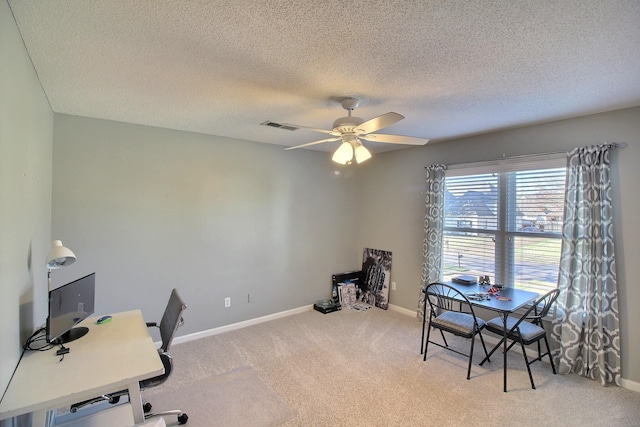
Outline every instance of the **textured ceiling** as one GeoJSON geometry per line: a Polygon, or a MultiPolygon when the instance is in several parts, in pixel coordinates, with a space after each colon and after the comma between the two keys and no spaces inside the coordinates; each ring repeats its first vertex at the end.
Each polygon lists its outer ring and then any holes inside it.
{"type": "MultiPolygon", "coordinates": [[[[54,112],[120,121],[291,146],[327,137],[309,130],[288,131],[259,125],[267,120],[328,129],[336,118],[347,115],[335,98],[355,95],[363,100],[354,114],[366,120],[392,110],[407,117],[383,132],[441,140],[640,105],[640,0],[493,0],[380,0],[358,1],[336,0],[101,0],[8,0],[43,87],[54,112]]],[[[312,147],[325,150],[336,149],[338,142],[312,147]]],[[[378,151],[399,146],[366,144],[378,151]]]]}

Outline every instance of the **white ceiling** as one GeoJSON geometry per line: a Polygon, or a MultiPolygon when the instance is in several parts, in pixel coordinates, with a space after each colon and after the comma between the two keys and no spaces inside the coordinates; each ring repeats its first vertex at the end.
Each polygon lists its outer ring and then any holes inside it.
{"type": "MultiPolygon", "coordinates": [[[[640,0],[397,0],[135,0],[8,0],[51,107],[55,112],[120,121],[290,146],[326,138],[324,134],[300,129],[293,132],[259,125],[268,120],[328,129],[336,118],[347,115],[335,99],[346,96],[361,97],[361,106],[353,114],[366,120],[392,110],[407,117],[383,132],[429,138],[436,141],[640,105],[640,0]]],[[[336,149],[338,142],[311,147],[326,150],[336,149]]],[[[372,147],[377,152],[399,146],[372,147]]]]}

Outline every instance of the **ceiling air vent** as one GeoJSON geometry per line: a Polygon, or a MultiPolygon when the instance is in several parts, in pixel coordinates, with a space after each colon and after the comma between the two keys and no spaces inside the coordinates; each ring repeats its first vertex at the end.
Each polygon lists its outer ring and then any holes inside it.
{"type": "Polygon", "coordinates": [[[270,121],[266,121],[262,123],[260,125],[283,129],[285,130],[294,131],[298,129],[297,127],[285,125],[278,123],[270,121]]]}

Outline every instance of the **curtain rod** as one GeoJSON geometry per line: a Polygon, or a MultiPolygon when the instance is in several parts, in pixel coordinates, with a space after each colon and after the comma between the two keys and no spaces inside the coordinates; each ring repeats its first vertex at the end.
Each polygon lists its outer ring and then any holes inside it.
{"type": "MultiPolygon", "coordinates": [[[[503,160],[523,158],[539,156],[548,156],[552,155],[565,154],[569,151],[555,151],[557,152],[552,152],[533,154],[529,154],[509,156],[502,155],[502,157],[492,160],[503,160]]],[[[604,145],[614,149],[618,148],[618,144],[614,142],[612,143],[605,143],[601,145],[604,145]]]]}
{"type": "MultiPolygon", "coordinates": [[[[531,157],[537,157],[557,155],[563,154],[567,154],[570,150],[568,151],[561,151],[541,153],[529,154],[518,155],[510,156],[503,155],[502,157],[481,161],[478,162],[486,162],[506,160],[515,159],[519,159],[531,157]]],[[[611,143],[607,143],[601,144],[608,146],[608,148],[616,149],[619,147],[619,143],[613,142],[611,143]]],[[[468,164],[475,163],[477,162],[466,162],[461,164],[468,164]]],[[[450,164],[447,166],[459,165],[460,164],[450,164]]],[[[425,166],[426,169],[430,166],[425,166]]]]}

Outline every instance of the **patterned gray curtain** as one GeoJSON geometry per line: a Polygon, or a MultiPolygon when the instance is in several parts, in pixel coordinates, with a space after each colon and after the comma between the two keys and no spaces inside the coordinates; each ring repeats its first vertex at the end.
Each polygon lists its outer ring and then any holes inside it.
{"type": "Polygon", "coordinates": [[[425,301],[422,289],[428,284],[439,280],[441,271],[443,233],[444,221],[444,198],[445,176],[446,166],[437,164],[426,167],[427,174],[426,185],[426,212],[424,222],[424,227],[425,237],[423,243],[423,254],[424,260],[422,266],[422,284],[419,295],[419,303],[417,313],[418,318],[422,319],[425,301]]]}
{"type": "Polygon", "coordinates": [[[554,353],[554,359],[561,375],[571,372],[599,381],[604,385],[608,383],[620,384],[620,353],[619,320],[613,234],[613,225],[610,180],[610,159],[612,144],[576,148],[568,155],[565,216],[563,227],[563,240],[558,283],[560,294],[558,305],[560,316],[554,320],[552,335],[561,346],[554,353]]]}

